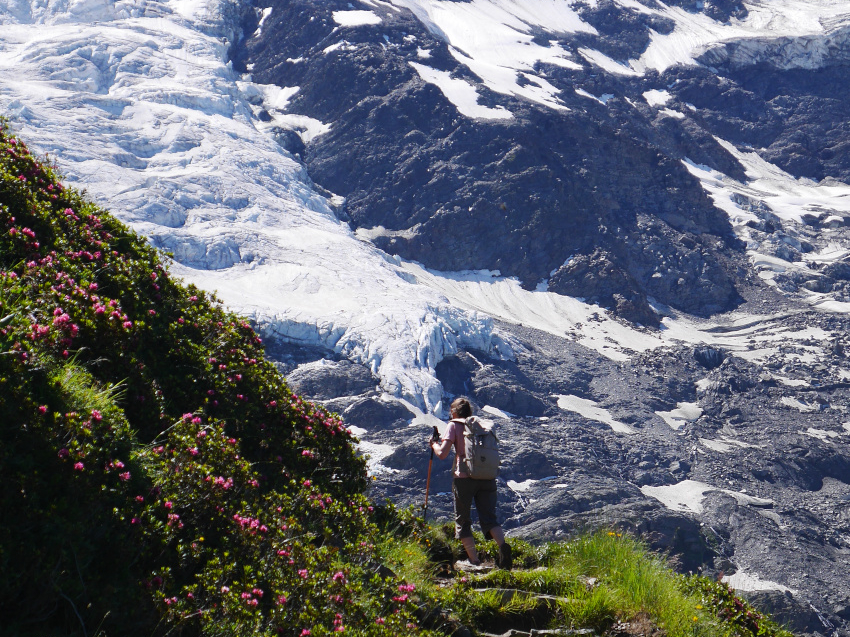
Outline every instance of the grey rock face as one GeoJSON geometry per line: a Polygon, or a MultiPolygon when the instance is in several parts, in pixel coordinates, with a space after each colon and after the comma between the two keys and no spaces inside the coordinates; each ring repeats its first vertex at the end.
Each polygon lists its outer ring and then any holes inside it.
{"type": "Polygon", "coordinates": [[[370,432],[374,432],[389,429],[396,429],[408,424],[413,415],[408,409],[398,403],[381,400],[377,397],[370,396],[357,399],[341,411],[346,423],[357,424],[370,432]]]}
{"type": "MultiPolygon", "coordinates": [[[[560,539],[590,525],[627,529],[670,554],[682,570],[745,581],[754,601],[802,634],[850,636],[850,596],[846,576],[850,555],[850,390],[848,318],[813,311],[794,299],[820,293],[833,301],[850,301],[850,267],[847,260],[823,264],[817,257],[833,241],[850,239],[846,213],[807,203],[800,223],[788,223],[752,188],[730,199],[749,219],[737,239],[726,214],[718,209],[686,166],[707,167],[745,184],[748,174],[718,138],[760,156],[791,174],[835,185],[850,183],[850,85],[847,81],[846,34],[839,30],[814,39],[732,41],[706,52],[702,64],[635,76],[609,74],[587,63],[579,69],[540,65],[568,110],[558,111],[489,90],[411,13],[372,3],[382,27],[338,27],[331,12],[350,9],[348,1],[275,0],[262,29],[235,51],[237,66],[251,63],[254,81],[299,87],[286,112],[330,123],[330,131],[315,138],[284,126],[275,132],[282,146],[302,159],[316,184],[346,199],[338,215],[387,252],[442,271],[488,269],[519,278],[523,286],[586,299],[657,335],[669,327],[662,316],[717,317],[704,346],[687,341],[613,361],[570,340],[517,325],[500,325],[519,345],[515,361],[493,361],[479,351],[461,351],[436,366],[446,405],[456,395],[468,395],[483,416],[496,420],[505,455],[499,486],[505,529],[528,538],[560,539]],[[437,87],[422,80],[412,65],[427,48],[429,66],[477,87],[480,106],[507,108],[513,120],[485,121],[464,117],[437,87]],[[751,270],[751,254],[780,265],[769,273],[770,288],[751,270]],[[663,110],[643,97],[650,88],[670,95],[663,110]],[[734,308],[753,317],[749,324],[722,314],[734,308]]],[[[324,402],[363,431],[363,451],[372,455],[376,498],[422,506],[432,422],[379,394],[367,369],[324,358],[326,353],[282,347],[271,351],[297,391],[324,402]]],[[[597,34],[532,33],[536,45],[556,43],[579,59],[588,46],[619,62],[641,57],[653,32],[669,34],[673,24],[606,0],[578,8],[597,34]]],[[[747,7],[735,0],[674,0],[672,4],[723,23],[746,17],[747,7]]],[[[449,463],[434,462],[428,511],[442,518],[451,514],[449,463]]]]}
{"type": "MultiPolygon", "coordinates": [[[[508,533],[534,539],[563,540],[579,529],[611,526],[644,537],[653,547],[668,552],[679,570],[756,582],[766,588],[745,593],[757,605],[800,633],[850,635],[850,595],[845,576],[850,557],[850,428],[850,381],[844,380],[846,361],[841,345],[850,345],[848,318],[808,312],[777,314],[782,305],[770,306],[786,332],[815,327],[829,333],[831,341],[814,343],[821,355],[801,360],[804,343],[787,342],[757,365],[728,350],[682,346],[648,352],[621,362],[607,360],[571,341],[517,326],[502,325],[522,346],[514,362],[490,360],[480,352],[461,352],[438,366],[447,403],[460,393],[470,397],[478,409],[499,404],[519,391],[543,411],[517,410],[507,420],[482,411],[479,415],[496,420],[504,457],[499,483],[500,512],[508,533]],[[618,433],[609,424],[558,407],[557,395],[578,395],[632,428],[633,434],[618,433]],[[697,413],[674,427],[661,417],[681,404],[693,405],[697,413]]],[[[423,502],[428,463],[429,424],[418,425],[407,408],[367,393],[336,404],[347,422],[367,431],[363,440],[390,448],[375,476],[373,496],[419,507],[423,502]]],[[[434,461],[428,515],[450,519],[452,508],[450,462],[434,461]]]]}
{"type": "Polygon", "coordinates": [[[334,361],[321,359],[316,362],[301,366],[288,374],[287,379],[290,386],[296,393],[309,395],[321,399],[327,399],[360,394],[375,388],[379,381],[366,368],[346,360],[334,361]]]}
{"type": "MultiPolygon", "coordinates": [[[[684,157],[722,167],[732,175],[741,172],[728,153],[698,127],[669,118],[658,120],[623,100],[612,100],[604,107],[574,92],[575,85],[595,94],[632,95],[635,103],[647,87],[616,78],[552,67],[549,80],[564,87],[563,98],[571,110],[558,113],[481,89],[483,104],[505,103],[516,116],[507,123],[465,119],[434,85],[423,83],[409,62],[417,62],[420,47],[430,50],[429,66],[464,76],[469,72],[407,11],[381,11],[382,29],[335,29],[331,11],[348,8],[346,2],[277,1],[259,36],[248,40],[240,56],[252,64],[252,76],[259,82],[300,87],[288,110],[332,123],[331,131],[308,142],[302,155],[315,182],[346,199],[344,213],[356,228],[373,229],[373,242],[386,251],[440,270],[491,269],[517,278],[532,289],[575,256],[592,259],[597,250],[603,250],[611,264],[608,290],[595,296],[600,303],[632,319],[655,325],[646,297],[686,311],[707,314],[732,307],[740,300],[718,250],[735,242],[726,217],[717,211],[680,161],[684,157]],[[659,253],[668,255],[664,273],[673,283],[656,276],[659,253]],[[707,302],[695,304],[684,290],[695,285],[707,302]],[[324,53],[324,49],[344,41],[346,46],[324,53]]],[[[633,11],[622,13],[623,26],[600,38],[637,34],[629,52],[645,48],[650,28],[669,28],[633,11]]],[[[602,25],[613,11],[611,3],[587,10],[602,25]]],[[[566,272],[552,290],[571,294],[566,272]]],[[[588,42],[577,37],[559,44],[576,50],[588,42]]]]}
{"type": "Polygon", "coordinates": [[[486,404],[509,413],[524,416],[540,416],[547,412],[548,404],[536,396],[532,383],[512,362],[502,361],[482,367],[479,359],[481,355],[463,352],[458,355],[447,359],[439,364],[436,369],[438,379],[442,382],[445,390],[453,394],[468,396],[482,405],[486,404]]]}
{"type": "Polygon", "coordinates": [[[760,64],[715,72],[705,68],[695,67],[672,70],[667,73],[668,81],[678,80],[671,89],[680,101],[696,105],[702,125],[727,140],[756,149],[764,158],[796,176],[820,180],[831,177],[847,183],[850,178],[850,161],[847,123],[850,112],[850,87],[847,82],[847,61],[841,65],[812,69],[775,70],[760,64]]]}

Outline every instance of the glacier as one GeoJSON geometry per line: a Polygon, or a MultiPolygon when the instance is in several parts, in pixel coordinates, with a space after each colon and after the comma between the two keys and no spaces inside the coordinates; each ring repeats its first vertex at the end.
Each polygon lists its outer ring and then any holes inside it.
{"type": "MultiPolygon", "coordinates": [[[[261,86],[233,69],[227,52],[240,38],[241,15],[255,9],[240,0],[68,0],[61,2],[0,0],[0,111],[10,116],[14,130],[57,165],[69,184],[86,189],[97,202],[173,256],[172,271],[186,281],[217,293],[226,306],[250,318],[266,338],[323,348],[369,367],[389,394],[439,416],[443,389],[433,370],[442,359],[467,348],[510,360],[515,346],[497,322],[529,325],[576,341],[614,360],[675,342],[723,344],[753,360],[771,348],[751,350],[751,332],[726,331],[722,340],[711,331],[717,322],[696,321],[667,309],[662,331],[655,333],[611,319],[604,309],[539,289],[532,292],[493,272],[441,273],[384,254],[337,216],[338,198],[315,187],[300,161],[273,141],[274,124],[297,130],[306,141],[329,130],[334,124],[286,113],[286,104],[299,88],[261,86]],[[260,120],[260,111],[272,114],[271,123],[260,120]]],[[[451,42],[454,56],[465,63],[488,87],[558,109],[557,89],[532,73],[539,61],[569,67],[579,65],[555,44],[545,48],[531,41],[531,27],[548,25],[564,32],[593,32],[567,4],[540,0],[528,6],[497,0],[462,3],[415,0],[393,0],[395,9],[408,8],[433,31],[451,42]],[[483,21],[493,29],[472,29],[468,20],[483,21]]],[[[770,33],[787,37],[793,26],[810,38],[837,33],[847,22],[847,9],[829,0],[810,3],[806,21],[798,21],[798,3],[752,4],[748,20],[725,27],[669,6],[662,11],[678,23],[672,34],[654,39],[642,60],[627,68],[595,51],[582,51],[584,59],[634,73],[675,62],[690,62],[701,50],[743,33],[752,43],[770,33]]],[[[689,167],[744,234],[748,217],[735,202],[735,195],[755,190],[774,194],[771,203],[782,201],[789,211],[783,218],[792,223],[801,193],[832,209],[847,210],[847,188],[803,183],[729,147],[752,170],[753,184],[738,184],[695,165],[689,167]]],[[[509,110],[478,107],[471,83],[449,92],[445,80],[423,63],[417,69],[424,80],[438,82],[448,97],[462,95],[462,111],[473,117],[510,117],[509,110]]],[[[372,12],[339,13],[339,28],[380,28],[372,12]]],[[[767,279],[773,269],[806,265],[767,262],[753,245],[752,264],[767,279]]],[[[833,311],[847,311],[848,307],[812,293],[810,302],[833,311]]],[[[817,253],[822,261],[846,255],[846,245],[817,253]]],[[[757,330],[766,343],[772,339],[769,319],[757,330]]],[[[721,322],[746,323],[755,317],[730,316],[721,322]]]]}
{"type": "Polygon", "coordinates": [[[455,308],[440,293],[410,280],[401,265],[359,238],[335,215],[330,199],[316,191],[303,167],[259,128],[250,100],[265,89],[245,82],[228,61],[228,48],[239,35],[239,18],[246,5],[231,1],[103,2],[84,0],[59,3],[1,1],[0,10],[0,112],[10,115],[14,130],[57,165],[69,184],[86,190],[104,207],[173,256],[172,271],[186,281],[216,292],[227,307],[249,317],[264,335],[295,343],[317,345],[369,366],[381,379],[385,390],[431,411],[439,411],[442,391],[432,369],[444,356],[466,347],[510,357],[510,345],[498,335],[489,316],[455,308]]]}

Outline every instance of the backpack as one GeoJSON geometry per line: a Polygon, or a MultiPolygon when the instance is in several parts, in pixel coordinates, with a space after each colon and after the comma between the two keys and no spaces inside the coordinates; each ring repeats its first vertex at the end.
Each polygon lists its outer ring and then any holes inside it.
{"type": "Polygon", "coordinates": [[[477,479],[494,479],[499,475],[500,457],[498,446],[498,439],[491,428],[485,428],[474,416],[465,420],[455,419],[455,422],[464,426],[463,432],[465,451],[464,455],[458,459],[459,468],[465,471],[470,478],[477,479]]]}

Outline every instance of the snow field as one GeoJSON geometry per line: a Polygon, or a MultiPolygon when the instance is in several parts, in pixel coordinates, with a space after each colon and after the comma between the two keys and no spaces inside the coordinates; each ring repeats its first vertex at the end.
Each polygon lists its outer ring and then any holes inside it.
{"type": "Polygon", "coordinates": [[[773,505],[772,500],[755,497],[742,492],[718,488],[702,482],[691,480],[685,480],[674,485],[656,487],[650,486],[644,486],[640,489],[643,494],[657,500],[669,509],[674,511],[699,515],[703,512],[703,501],[708,493],[715,491],[721,492],[734,498],[742,506],[747,505],[757,507],[768,507],[773,505]]]}
{"type": "MultiPolygon", "coordinates": [[[[216,290],[227,306],[253,318],[267,337],[326,348],[371,367],[386,391],[426,412],[438,411],[442,390],[432,370],[439,361],[463,348],[476,348],[507,359],[513,355],[511,343],[493,327],[491,317],[569,338],[613,360],[627,360],[632,354],[678,343],[718,345],[756,362],[776,352],[776,343],[828,338],[826,333],[778,331],[768,317],[733,315],[718,322],[697,321],[668,312],[658,333],[623,324],[596,306],[546,292],[523,290],[517,281],[491,272],[441,273],[385,256],[338,221],[328,201],[314,190],[302,167],[270,138],[274,125],[297,130],[306,141],[327,131],[332,124],[286,113],[286,105],[298,89],[256,85],[233,73],[226,60],[227,42],[237,27],[226,20],[228,0],[173,0],[154,5],[138,0],[105,4],[68,1],[50,5],[0,0],[0,108],[12,115],[15,128],[36,149],[49,153],[72,184],[86,188],[97,201],[175,256],[174,273],[206,289],[216,290]],[[261,102],[273,120],[262,124],[254,116],[261,102]]],[[[562,55],[560,49],[530,43],[533,18],[566,32],[591,31],[565,3],[547,0],[521,5],[506,0],[466,3],[396,0],[395,6],[409,8],[434,31],[450,39],[458,56],[481,57],[482,63],[509,70],[514,82],[518,69],[533,79],[530,67],[545,56],[562,55]]],[[[735,184],[700,167],[690,166],[740,228],[753,216],[732,202],[732,193],[760,196],[790,222],[799,219],[805,201],[850,214],[849,188],[792,180],[752,154],[740,154],[753,175],[751,184],[735,184]]],[[[511,116],[507,110],[478,107],[473,86],[460,79],[468,108],[488,116],[511,116]]],[[[807,257],[821,264],[842,258],[849,249],[835,244],[807,257]]],[[[340,12],[340,24],[360,26],[366,12],[340,12]]],[[[818,346],[801,346],[804,356],[817,357],[818,346]]],[[[812,298],[821,307],[840,310],[827,299],[812,298]]],[[[545,90],[545,80],[538,77],[529,90],[545,90]]],[[[646,98],[660,104],[665,96],[652,94],[646,98]]],[[[788,267],[772,260],[769,267],[788,267]]],[[[388,3],[366,4],[387,9],[388,3]]]]}
{"type": "MultiPolygon", "coordinates": [[[[227,39],[236,29],[224,19],[226,1],[163,2],[151,16],[145,2],[124,2],[114,6],[87,4],[84,23],[62,5],[33,17],[17,4],[4,0],[0,2],[0,70],[0,108],[12,115],[14,128],[37,150],[50,153],[71,184],[87,189],[96,200],[157,245],[175,254],[174,274],[205,289],[216,290],[227,306],[254,319],[266,336],[325,347],[367,365],[382,379],[386,390],[429,411],[439,409],[442,390],[432,370],[441,358],[467,346],[510,357],[510,347],[494,334],[490,318],[451,308],[439,293],[409,282],[398,264],[352,234],[348,226],[337,220],[327,200],[314,191],[305,170],[256,125],[251,102],[261,93],[280,111],[296,89],[273,89],[244,82],[226,62],[227,39]]],[[[307,121],[305,131],[321,134],[321,128],[307,121]]]]}

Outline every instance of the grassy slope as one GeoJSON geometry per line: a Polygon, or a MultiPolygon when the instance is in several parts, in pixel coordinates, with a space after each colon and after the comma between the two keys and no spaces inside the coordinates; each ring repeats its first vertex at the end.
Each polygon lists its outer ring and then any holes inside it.
{"type": "MultiPolygon", "coordinates": [[[[444,632],[448,625],[432,609],[452,606],[455,619],[485,628],[522,608],[475,593],[468,579],[443,588],[435,586],[434,546],[447,543],[411,518],[383,508],[377,516],[362,493],[366,485],[365,465],[353,453],[351,436],[337,417],[294,396],[264,357],[260,340],[248,325],[201,291],[173,281],[158,254],[111,216],[61,184],[55,172],[32,155],[3,125],[0,131],[0,509],[0,616],[13,619],[3,628],[7,635],[181,634],[284,635],[330,634],[393,635],[420,634],[419,622],[444,632]],[[387,562],[418,589],[375,566],[387,562]]],[[[608,554],[601,563],[565,566],[572,545],[556,545],[537,552],[523,544],[526,566],[543,566],[546,575],[496,574],[482,584],[553,593],[574,600],[535,616],[537,624],[610,626],[614,620],[646,616],[672,634],[732,634],[733,623],[717,621],[712,609],[729,616],[735,602],[722,602],[723,590],[684,592],[714,585],[678,582],[660,560],[620,538],[628,568],[612,568],[608,554]],[[612,573],[640,570],[641,577],[610,588],[612,573]],[[661,605],[640,591],[654,591],[665,581],[661,605]],[[605,586],[586,589],[584,576],[597,577],[605,586]],[[671,615],[671,595],[685,599],[671,615]]]]}
{"type": "MultiPolygon", "coordinates": [[[[453,608],[452,619],[500,635],[510,628],[525,630],[563,627],[590,628],[603,635],[667,635],[677,637],[740,636],[790,637],[790,633],[737,597],[725,584],[697,576],[675,574],[663,556],[651,553],[643,542],[609,529],[581,534],[568,541],[536,546],[514,539],[514,570],[465,575],[444,571],[446,557],[459,550],[451,539],[453,526],[426,527],[411,520],[406,526],[414,531],[403,541],[397,535],[379,548],[383,561],[416,586],[420,596],[433,606],[453,608]],[[445,577],[433,577],[442,570],[445,577]]],[[[477,536],[484,560],[496,554],[496,545],[477,536]]]]}
{"type": "Polygon", "coordinates": [[[298,634],[315,624],[365,626],[377,634],[403,634],[412,620],[409,604],[393,602],[393,586],[374,579],[367,565],[375,530],[365,498],[366,470],[350,444],[353,438],[336,417],[293,396],[271,364],[264,360],[260,340],[244,321],[228,313],[204,293],[171,280],[158,254],[111,216],[60,184],[54,171],[31,156],[23,144],[0,131],[0,421],[0,493],[4,521],[0,535],[0,615],[13,618],[11,634],[91,634],[99,627],[124,634],[157,634],[178,626],[179,630],[255,634],[298,634]],[[374,621],[385,614],[393,620],[382,626],[374,621]]]}

